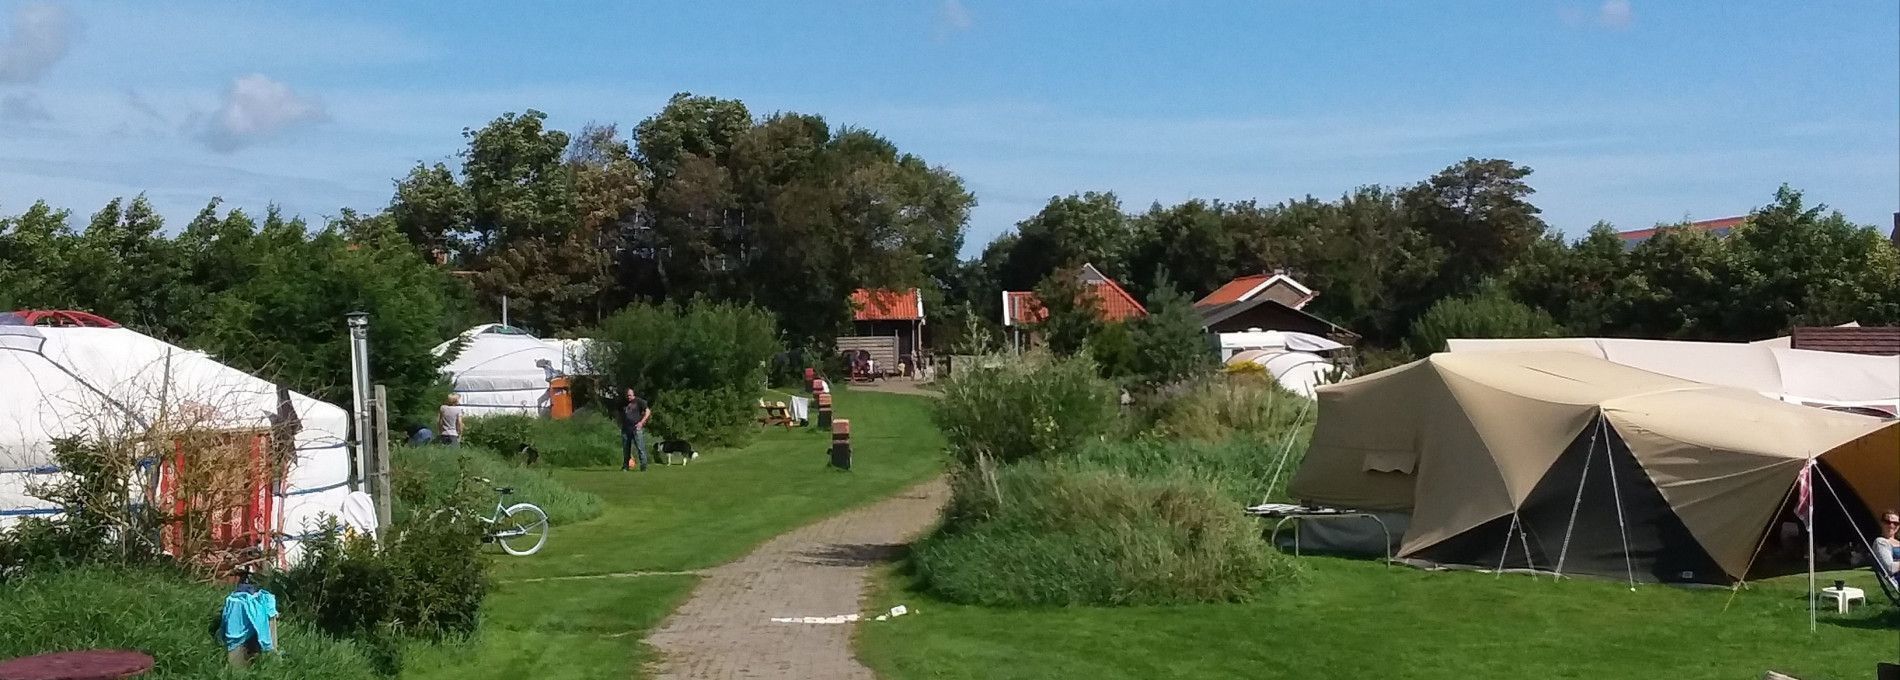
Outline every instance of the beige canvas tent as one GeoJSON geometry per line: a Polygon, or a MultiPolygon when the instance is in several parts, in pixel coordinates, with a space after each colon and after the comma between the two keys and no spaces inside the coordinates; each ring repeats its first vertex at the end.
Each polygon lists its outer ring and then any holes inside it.
{"type": "Polygon", "coordinates": [[[1295,497],[1310,504],[1411,513],[1398,556],[1436,563],[1596,574],[1636,580],[1725,583],[1773,573],[1802,571],[1760,556],[1776,551],[1781,523],[1791,516],[1793,488],[1813,460],[1817,537],[1845,543],[1872,530],[1873,510],[1900,504],[1900,422],[1783,403],[1747,390],[1690,382],[1571,352],[1452,352],[1318,390],[1319,418],[1311,446],[1289,489],[1295,497]]]}
{"type": "Polygon", "coordinates": [[[1766,342],[1735,343],[1606,338],[1539,338],[1531,339],[1449,339],[1449,352],[1498,351],[1561,351],[1587,355],[1639,369],[1701,383],[1746,389],[1780,400],[1814,406],[1872,408],[1891,414],[1900,413],[1900,356],[1874,356],[1795,349],[1766,342]]]}

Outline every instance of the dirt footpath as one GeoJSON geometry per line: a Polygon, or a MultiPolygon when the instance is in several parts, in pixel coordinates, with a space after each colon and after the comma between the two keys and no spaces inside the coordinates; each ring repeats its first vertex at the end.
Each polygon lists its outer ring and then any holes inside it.
{"type": "Polygon", "coordinates": [[[773,618],[835,617],[861,613],[871,568],[895,557],[906,543],[932,525],[948,495],[947,483],[939,479],[910,488],[892,497],[775,537],[742,559],[707,571],[688,601],[646,640],[660,652],[655,675],[660,678],[725,679],[752,678],[873,679],[873,673],[855,659],[850,645],[855,623],[774,623],[773,618]]]}

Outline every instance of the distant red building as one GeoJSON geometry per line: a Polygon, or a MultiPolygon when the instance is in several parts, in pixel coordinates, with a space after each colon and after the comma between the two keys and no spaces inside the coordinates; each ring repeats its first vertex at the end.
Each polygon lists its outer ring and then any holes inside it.
{"type": "Polygon", "coordinates": [[[1735,228],[1740,226],[1746,222],[1747,216],[1737,216],[1672,225],[1662,225],[1656,227],[1619,232],[1617,236],[1624,242],[1626,248],[1632,248],[1662,231],[1672,229],[1680,229],[1706,232],[1718,238],[1726,237],[1735,228]]]}

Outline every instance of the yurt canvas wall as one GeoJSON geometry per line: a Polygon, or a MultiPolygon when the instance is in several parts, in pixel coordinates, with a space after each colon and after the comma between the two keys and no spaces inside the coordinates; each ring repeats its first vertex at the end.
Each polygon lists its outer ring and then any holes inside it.
{"type": "MultiPolygon", "coordinates": [[[[23,517],[56,515],[61,511],[29,493],[29,486],[57,479],[61,473],[53,456],[53,440],[67,437],[118,438],[143,434],[164,414],[193,413],[198,427],[220,431],[268,431],[279,406],[276,385],[219,363],[200,352],[185,350],[124,328],[53,328],[0,325],[0,383],[8,386],[0,396],[0,528],[23,517]]],[[[295,457],[273,492],[269,532],[290,537],[281,543],[286,559],[294,560],[300,551],[300,537],[315,528],[324,515],[336,515],[348,497],[352,462],[345,444],[349,417],[344,409],[292,393],[289,401],[302,427],[294,437],[295,457]]],[[[155,467],[155,456],[144,467],[148,473],[155,467]]]]}
{"type": "Polygon", "coordinates": [[[465,416],[516,415],[545,416],[550,406],[549,380],[555,376],[585,374],[586,355],[591,343],[586,340],[542,340],[516,328],[494,323],[470,329],[457,339],[438,346],[433,351],[438,355],[445,355],[461,347],[440,372],[451,381],[453,394],[458,395],[465,416]]]}

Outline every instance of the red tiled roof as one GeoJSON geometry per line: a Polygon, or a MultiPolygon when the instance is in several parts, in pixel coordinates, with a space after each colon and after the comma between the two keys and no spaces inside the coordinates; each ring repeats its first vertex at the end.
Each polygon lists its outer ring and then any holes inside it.
{"type": "Polygon", "coordinates": [[[119,324],[103,317],[83,311],[67,310],[19,310],[1,315],[7,318],[0,321],[0,325],[18,325],[68,327],[117,328],[119,324]]]}
{"type": "MultiPolygon", "coordinates": [[[[1085,283],[1089,284],[1095,295],[1102,321],[1117,322],[1146,316],[1145,307],[1116,282],[1090,265],[1085,264],[1081,273],[1085,283]]],[[[1047,313],[1033,292],[1023,291],[1005,291],[1004,296],[1004,321],[1006,326],[1035,324],[1046,318],[1047,313]]]]}
{"type": "Polygon", "coordinates": [[[851,294],[851,301],[855,311],[854,319],[860,321],[876,321],[891,320],[916,321],[924,318],[921,296],[918,289],[911,288],[901,291],[896,291],[885,289],[858,289],[851,294]]]}
{"type": "Polygon", "coordinates": [[[1790,345],[1794,349],[1886,356],[1900,355],[1900,327],[1796,327],[1791,334],[1790,345]]]}
{"type": "Polygon", "coordinates": [[[1747,216],[1738,216],[1693,222],[1684,225],[1665,225],[1656,227],[1620,232],[1616,235],[1624,241],[1641,241],[1649,238],[1662,230],[1678,228],[1715,233],[1718,236],[1726,235],[1728,231],[1743,224],[1746,220],[1747,216]]]}
{"type": "Polygon", "coordinates": [[[1283,274],[1261,274],[1240,277],[1228,282],[1194,303],[1195,307],[1205,307],[1245,301],[1250,299],[1271,287],[1276,279],[1288,283],[1303,295],[1303,300],[1287,306],[1297,309],[1316,296],[1314,292],[1290,277],[1283,274]]]}

